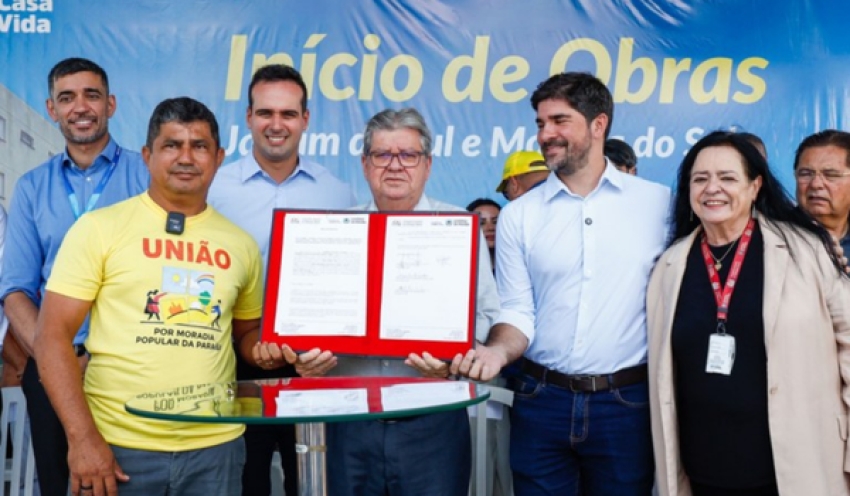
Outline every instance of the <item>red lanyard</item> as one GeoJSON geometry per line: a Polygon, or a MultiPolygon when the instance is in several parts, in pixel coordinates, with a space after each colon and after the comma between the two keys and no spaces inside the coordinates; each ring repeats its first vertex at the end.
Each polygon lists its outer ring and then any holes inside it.
{"type": "Polygon", "coordinates": [[[739,241],[725,285],[721,288],[720,278],[717,271],[714,266],[712,256],[704,234],[701,239],[701,247],[717,306],[717,311],[718,329],[721,333],[725,333],[725,322],[727,319],[729,305],[744,258],[751,240],[755,222],[751,217],[739,241]]]}

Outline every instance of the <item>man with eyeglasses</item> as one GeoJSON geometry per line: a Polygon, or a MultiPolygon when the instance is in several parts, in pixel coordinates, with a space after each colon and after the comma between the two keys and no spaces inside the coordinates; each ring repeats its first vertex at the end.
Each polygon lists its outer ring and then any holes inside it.
{"type": "MultiPolygon", "coordinates": [[[[467,496],[471,470],[471,447],[469,421],[465,409],[393,420],[332,423],[327,425],[327,467],[329,494],[336,496],[431,494],[445,496],[467,496]]],[[[424,189],[431,171],[431,133],[419,112],[411,108],[399,110],[383,110],[369,120],[364,135],[364,148],[361,160],[363,171],[373,196],[372,201],[355,209],[373,211],[466,211],[460,207],[441,202],[424,195],[424,189]]],[[[427,353],[412,354],[406,359],[390,360],[334,356],[330,351],[313,349],[298,356],[295,366],[299,374],[306,377],[323,375],[404,377],[419,376],[444,378],[449,376],[449,365],[427,353]]],[[[498,313],[498,299],[486,245],[483,238],[479,244],[478,291],[476,306],[476,340],[485,341],[491,324],[498,313]]]]}
{"type": "Polygon", "coordinates": [[[796,194],[799,205],[823,225],[841,245],[845,254],[850,253],[850,233],[848,233],[848,216],[850,216],[850,154],[850,133],[836,130],[825,130],[807,137],[800,143],[795,156],[794,171],[796,179],[796,194]]]}

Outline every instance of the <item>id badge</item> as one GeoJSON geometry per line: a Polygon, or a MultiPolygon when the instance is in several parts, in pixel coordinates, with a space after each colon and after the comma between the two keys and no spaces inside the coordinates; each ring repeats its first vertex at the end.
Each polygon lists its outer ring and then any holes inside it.
{"type": "Polygon", "coordinates": [[[734,336],[727,334],[714,333],[710,337],[706,367],[706,372],[726,375],[730,375],[734,363],[735,355],[735,340],[734,336]]]}

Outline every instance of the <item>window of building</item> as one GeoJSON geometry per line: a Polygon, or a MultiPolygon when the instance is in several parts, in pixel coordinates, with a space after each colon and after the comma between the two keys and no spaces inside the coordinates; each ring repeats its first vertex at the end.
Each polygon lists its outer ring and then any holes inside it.
{"type": "Polygon", "coordinates": [[[6,118],[1,116],[0,117],[0,142],[5,142],[6,140],[6,118]]]}
{"type": "Polygon", "coordinates": [[[4,199],[6,198],[5,191],[5,174],[4,172],[0,172],[0,199],[4,199]]]}
{"type": "Polygon", "coordinates": [[[35,148],[34,138],[29,134],[26,132],[22,130],[20,136],[20,141],[26,146],[34,150],[35,148]]]}

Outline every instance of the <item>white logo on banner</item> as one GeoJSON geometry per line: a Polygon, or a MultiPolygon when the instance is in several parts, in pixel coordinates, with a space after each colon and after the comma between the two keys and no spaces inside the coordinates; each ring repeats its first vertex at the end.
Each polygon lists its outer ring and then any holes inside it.
{"type": "Polygon", "coordinates": [[[42,13],[53,13],[53,0],[0,0],[0,33],[31,34],[43,34],[51,32],[51,20],[40,15],[42,13]]]}

